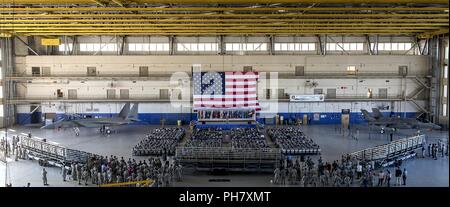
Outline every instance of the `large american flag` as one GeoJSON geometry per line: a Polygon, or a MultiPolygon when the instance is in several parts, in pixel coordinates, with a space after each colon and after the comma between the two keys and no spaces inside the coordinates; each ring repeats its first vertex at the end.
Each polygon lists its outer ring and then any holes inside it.
{"type": "Polygon", "coordinates": [[[253,108],[260,111],[257,95],[257,84],[259,76],[257,72],[195,72],[193,75],[193,87],[194,85],[193,103],[195,109],[210,108],[253,108]]]}

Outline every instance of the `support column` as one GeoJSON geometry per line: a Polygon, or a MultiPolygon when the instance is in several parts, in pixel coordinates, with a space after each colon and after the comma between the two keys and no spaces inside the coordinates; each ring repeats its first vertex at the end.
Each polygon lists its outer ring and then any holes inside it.
{"type": "Polygon", "coordinates": [[[431,76],[430,82],[430,86],[429,107],[430,114],[429,115],[429,120],[434,123],[438,124],[439,120],[438,120],[440,109],[439,111],[440,102],[439,98],[440,92],[440,73],[442,64],[441,57],[441,41],[439,37],[433,37],[429,42],[429,59],[430,69],[429,73],[431,76]]]}
{"type": "Polygon", "coordinates": [[[1,80],[3,93],[3,97],[1,101],[3,108],[4,113],[1,122],[1,127],[8,127],[13,125],[15,121],[15,110],[14,105],[9,102],[9,100],[13,99],[15,92],[14,82],[10,79],[13,74],[14,66],[13,68],[14,63],[13,54],[14,54],[13,41],[13,37],[10,38],[0,38],[0,43],[2,50],[2,54],[1,65],[2,69],[1,71],[3,79],[1,80]]]}

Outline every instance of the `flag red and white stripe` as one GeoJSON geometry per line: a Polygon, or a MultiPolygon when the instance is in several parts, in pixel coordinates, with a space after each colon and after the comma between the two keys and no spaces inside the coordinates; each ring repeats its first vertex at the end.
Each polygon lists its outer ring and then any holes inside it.
{"type": "Polygon", "coordinates": [[[198,109],[203,108],[253,108],[260,111],[257,94],[257,84],[259,76],[257,72],[225,72],[221,74],[221,76],[224,82],[223,87],[222,94],[217,94],[211,95],[207,94],[203,95],[194,95],[194,108],[198,109]]]}

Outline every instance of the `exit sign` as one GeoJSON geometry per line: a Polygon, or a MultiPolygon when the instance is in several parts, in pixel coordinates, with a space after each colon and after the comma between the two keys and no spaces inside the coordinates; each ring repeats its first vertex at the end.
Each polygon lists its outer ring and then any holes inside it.
{"type": "Polygon", "coordinates": [[[51,46],[56,46],[60,45],[60,39],[41,39],[41,43],[42,45],[51,46]]]}

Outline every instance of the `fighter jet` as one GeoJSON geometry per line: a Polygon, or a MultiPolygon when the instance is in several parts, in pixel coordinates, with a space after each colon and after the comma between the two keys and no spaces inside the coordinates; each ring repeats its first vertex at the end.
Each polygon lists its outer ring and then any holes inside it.
{"type": "Polygon", "coordinates": [[[361,111],[363,114],[364,119],[367,120],[369,125],[380,127],[382,133],[386,130],[395,131],[398,129],[426,129],[430,130],[435,129],[441,129],[441,127],[440,126],[433,123],[427,123],[419,121],[414,118],[389,117],[384,117],[380,111],[376,108],[372,108],[373,116],[371,116],[367,110],[361,109],[361,111]]]}
{"type": "Polygon", "coordinates": [[[53,123],[40,128],[43,129],[68,128],[75,128],[82,127],[93,128],[98,127],[102,133],[104,132],[108,134],[112,132],[109,129],[110,126],[126,125],[135,122],[140,121],[138,118],[138,103],[135,103],[130,110],[130,103],[126,103],[122,109],[117,117],[105,118],[76,118],[72,119],[64,118],[53,123]],[[107,126],[107,131],[104,131],[107,126]]]}

